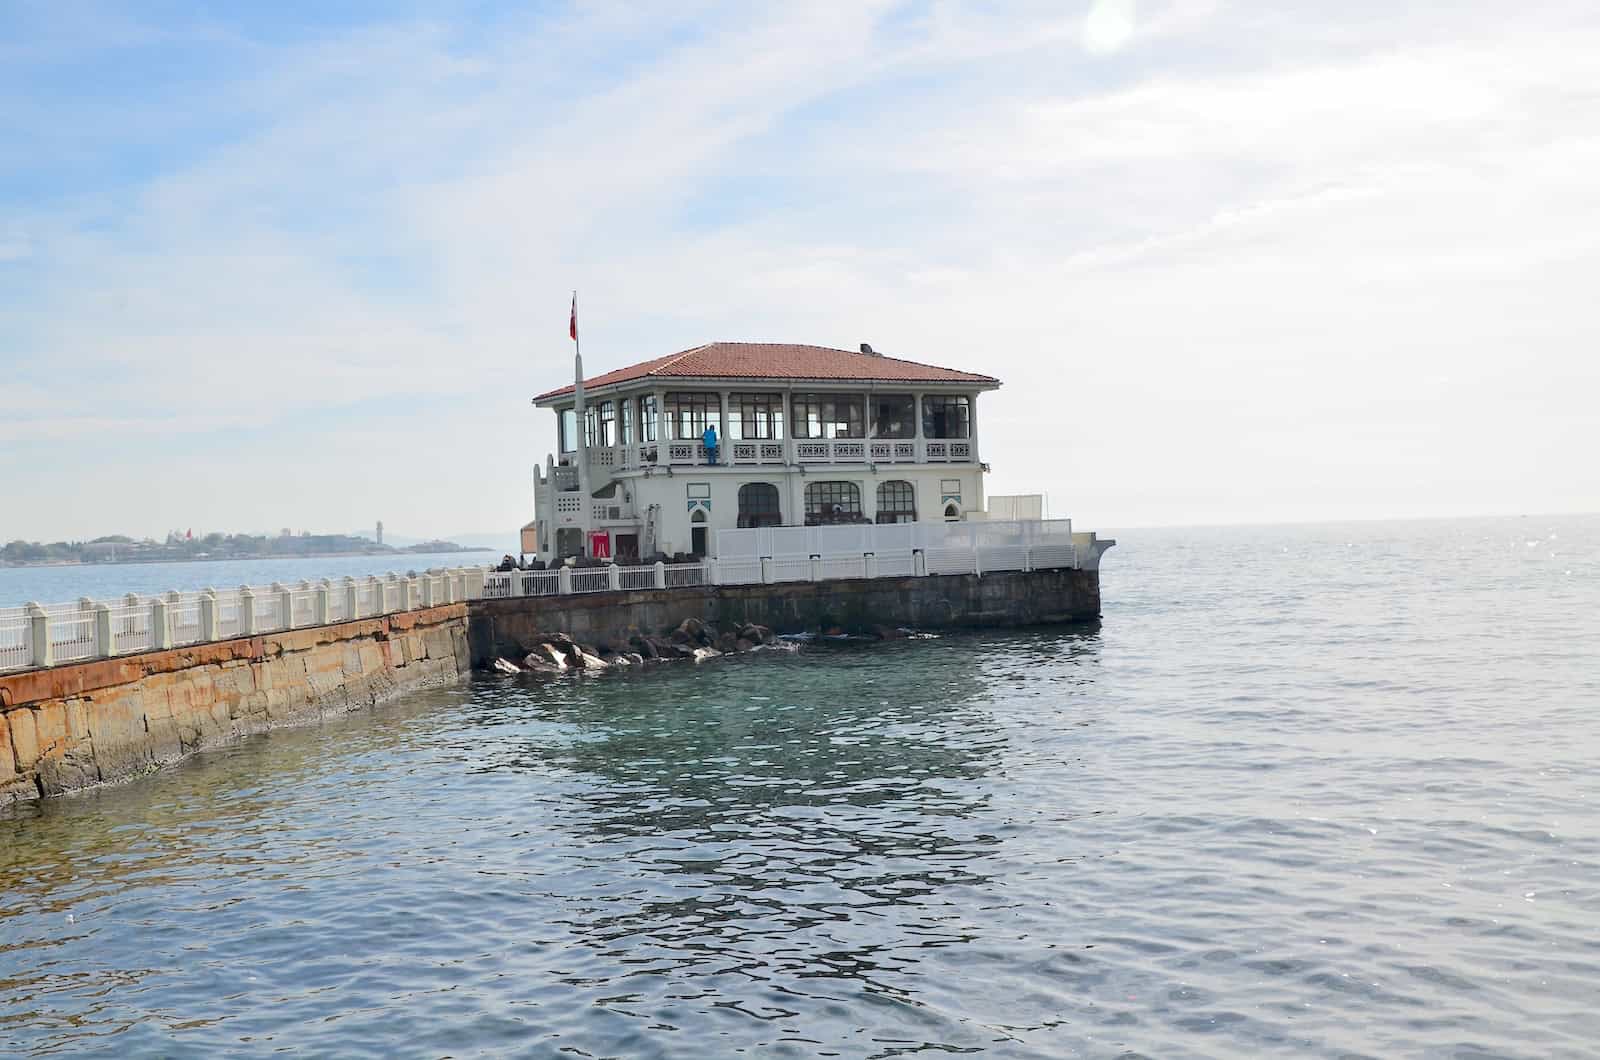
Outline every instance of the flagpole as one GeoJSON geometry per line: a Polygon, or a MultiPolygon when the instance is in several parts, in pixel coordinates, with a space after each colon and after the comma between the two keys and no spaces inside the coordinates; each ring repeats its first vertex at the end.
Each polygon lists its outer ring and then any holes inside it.
{"type": "Polygon", "coordinates": [[[583,367],[576,311],[577,291],[573,290],[571,319],[572,325],[571,335],[575,344],[574,383],[578,485],[580,496],[580,527],[582,535],[580,555],[589,556],[592,507],[587,452],[587,428],[585,399],[583,387],[583,367]]]}

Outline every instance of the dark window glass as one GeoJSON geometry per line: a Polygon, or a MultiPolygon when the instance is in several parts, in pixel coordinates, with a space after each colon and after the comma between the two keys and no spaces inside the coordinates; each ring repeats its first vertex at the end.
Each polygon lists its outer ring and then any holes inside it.
{"type": "Polygon", "coordinates": [[[776,486],[768,483],[749,483],[740,487],[738,494],[739,513],[737,525],[741,528],[782,525],[779,491],[776,486]]]}
{"type": "Polygon", "coordinates": [[[859,489],[855,483],[842,481],[822,481],[807,484],[805,491],[806,525],[813,525],[833,523],[848,523],[862,521],[859,489]]]}
{"type": "Polygon", "coordinates": [[[965,395],[948,395],[928,396],[923,396],[923,428],[925,437],[935,439],[967,439],[970,432],[970,399],[965,395]]]}
{"type": "Polygon", "coordinates": [[[574,408],[569,407],[561,410],[559,414],[559,452],[564,453],[576,452],[576,416],[574,408]]]}
{"type": "Polygon", "coordinates": [[[620,420],[620,433],[619,438],[620,444],[628,445],[634,441],[633,418],[635,405],[632,399],[624,399],[619,402],[620,420]]]}
{"type": "Polygon", "coordinates": [[[665,396],[665,408],[669,438],[676,440],[700,440],[708,425],[715,423],[719,412],[718,399],[716,393],[696,392],[668,392],[665,396]]]}
{"type": "Polygon", "coordinates": [[[915,500],[915,490],[910,482],[901,480],[892,480],[881,483],[877,489],[877,502],[876,523],[907,523],[916,521],[915,500]]]}
{"type": "Polygon", "coordinates": [[[819,393],[796,393],[791,399],[792,417],[791,437],[810,439],[864,438],[863,398],[854,395],[819,393]]]}
{"type": "Polygon", "coordinates": [[[783,438],[783,405],[781,393],[734,393],[729,395],[728,435],[731,440],[774,440],[783,438]]]}
{"type": "Polygon", "coordinates": [[[597,427],[590,444],[602,447],[611,447],[617,444],[616,423],[617,412],[614,401],[603,401],[597,407],[597,427]]]}
{"type": "Polygon", "coordinates": [[[912,394],[898,395],[873,395],[871,401],[874,437],[892,439],[914,438],[916,433],[915,414],[915,402],[912,394]]]}
{"type": "Polygon", "coordinates": [[[638,398],[639,420],[639,441],[648,443],[657,441],[657,411],[655,395],[649,395],[638,398]]]}

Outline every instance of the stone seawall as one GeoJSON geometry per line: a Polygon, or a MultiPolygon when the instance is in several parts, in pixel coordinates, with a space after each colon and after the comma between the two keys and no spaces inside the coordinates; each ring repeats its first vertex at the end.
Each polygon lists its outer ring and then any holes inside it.
{"type": "Polygon", "coordinates": [[[358,710],[403,692],[453,683],[470,667],[465,604],[458,603],[393,615],[0,676],[0,806],[125,778],[243,736],[337,712],[358,710]]]}
{"type": "Polygon", "coordinates": [[[584,643],[624,646],[633,633],[661,634],[692,617],[723,630],[754,622],[782,633],[839,629],[850,633],[897,625],[919,629],[999,628],[1080,622],[1100,617],[1098,570],[1060,570],[929,577],[864,579],[592,593],[578,595],[512,598],[472,601],[469,631],[473,664],[482,666],[499,656],[521,658],[521,649],[542,633],[561,631],[584,643]]]}

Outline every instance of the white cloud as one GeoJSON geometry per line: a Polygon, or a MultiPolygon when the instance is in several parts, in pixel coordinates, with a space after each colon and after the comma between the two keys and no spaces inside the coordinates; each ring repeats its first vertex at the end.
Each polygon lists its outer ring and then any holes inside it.
{"type": "MultiPolygon", "coordinates": [[[[29,297],[0,304],[10,389],[6,440],[128,441],[125,458],[85,462],[79,483],[100,484],[159,459],[175,481],[204,479],[214,525],[281,525],[288,495],[335,527],[362,525],[381,498],[391,526],[417,534],[515,525],[527,516],[527,466],[543,458],[550,432],[525,399],[566,377],[566,292],[584,290],[586,360],[595,371],[719,337],[873,344],[920,359],[995,369],[1008,384],[979,414],[998,492],[1042,489],[1083,521],[1129,523],[1429,511],[1600,506],[1595,478],[1572,453],[1600,447],[1580,395],[1597,393],[1588,277],[1600,263],[1600,198],[1587,178],[1600,160],[1600,102],[1583,90],[1600,25],[1529,17],[1515,31],[1448,19],[1281,25],[1203,4],[1101,4],[1073,12],[1048,3],[995,15],[944,3],[911,18],[889,5],[713,10],[716,20],[634,23],[631,8],[603,6],[470,39],[442,24],[378,27],[283,53],[217,88],[213,119],[242,130],[223,144],[147,180],[37,207],[0,233],[0,277],[25,275],[29,297]],[[1118,46],[1082,52],[1088,25],[1104,35],[1118,46]],[[420,467],[449,475],[439,489],[418,488],[420,467]],[[264,453],[262,427],[283,440],[264,453]]],[[[117,529],[64,521],[46,482],[31,479],[34,537],[117,529]]],[[[134,532],[171,522],[170,499],[142,505],[128,495],[134,532]]]]}

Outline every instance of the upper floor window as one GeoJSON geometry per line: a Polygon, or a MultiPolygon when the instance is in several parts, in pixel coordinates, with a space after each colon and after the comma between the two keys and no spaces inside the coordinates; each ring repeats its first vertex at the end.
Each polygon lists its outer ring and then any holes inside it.
{"type": "Polygon", "coordinates": [[[728,432],[730,440],[774,440],[783,438],[783,406],[782,395],[778,393],[731,393],[729,397],[728,432]]]}
{"type": "Polygon", "coordinates": [[[652,443],[657,441],[657,407],[655,395],[640,396],[637,400],[639,429],[638,436],[641,442],[652,443]]]}
{"type": "Polygon", "coordinates": [[[967,439],[970,435],[971,409],[970,398],[965,395],[924,395],[922,401],[924,437],[934,439],[967,439]]]}
{"type": "Polygon", "coordinates": [[[571,453],[576,451],[577,447],[576,414],[574,408],[570,407],[558,411],[558,437],[559,453],[571,453]]]}
{"type": "Polygon", "coordinates": [[[633,416],[635,405],[632,399],[625,398],[618,401],[619,415],[619,442],[623,445],[631,445],[634,439],[633,416]]]}
{"type": "Polygon", "coordinates": [[[791,398],[792,418],[792,437],[800,439],[863,438],[864,434],[863,399],[858,395],[819,393],[796,393],[791,398]]]}
{"type": "Polygon", "coordinates": [[[876,394],[870,397],[874,437],[888,439],[903,439],[916,437],[916,409],[913,394],[876,394]]]}
{"type": "Polygon", "coordinates": [[[805,493],[806,525],[817,525],[833,523],[849,523],[862,521],[859,487],[855,483],[846,481],[820,481],[806,484],[805,493]]]}
{"type": "Polygon", "coordinates": [[[599,447],[609,448],[617,444],[617,412],[615,402],[607,400],[599,403],[588,410],[590,423],[589,436],[589,445],[599,447]]]}
{"type": "Polygon", "coordinates": [[[669,440],[700,440],[708,425],[714,423],[720,410],[717,394],[708,392],[668,392],[665,396],[665,408],[669,440]]]}

